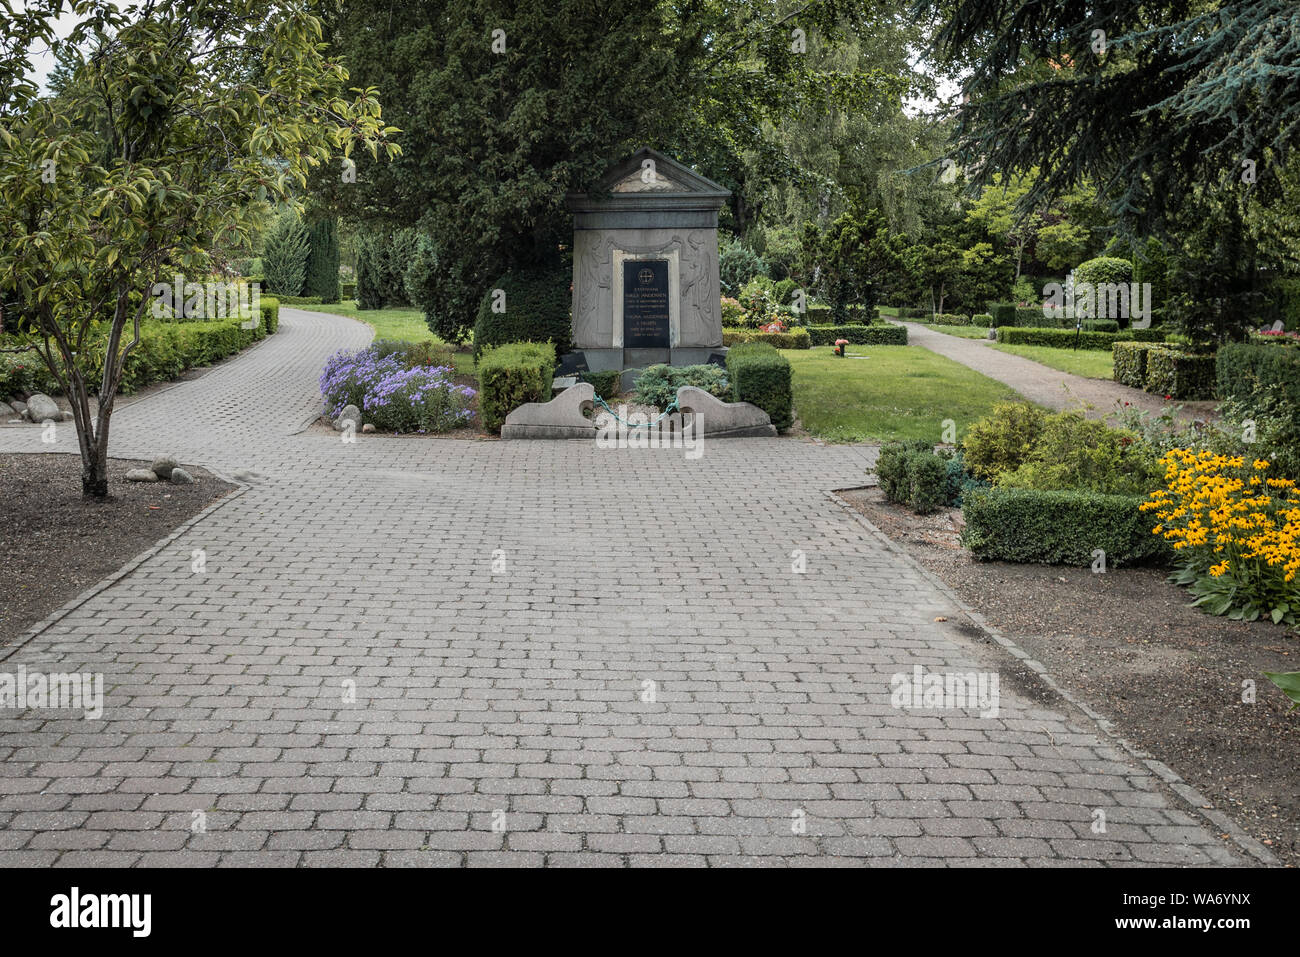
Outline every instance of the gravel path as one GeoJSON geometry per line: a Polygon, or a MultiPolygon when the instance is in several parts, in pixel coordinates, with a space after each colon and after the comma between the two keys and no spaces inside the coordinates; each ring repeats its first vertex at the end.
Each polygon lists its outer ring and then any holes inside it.
{"type": "MultiPolygon", "coordinates": [[[[992,348],[989,340],[950,336],[919,323],[901,322],[909,331],[909,342],[949,358],[1013,388],[1030,401],[1054,410],[1082,410],[1090,418],[1109,417],[1123,402],[1156,414],[1173,403],[1169,400],[1112,381],[1092,379],[1053,369],[1035,361],[992,348]]],[[[1185,402],[1179,417],[1184,420],[1208,417],[1214,403],[1207,402],[1185,402]]]]}

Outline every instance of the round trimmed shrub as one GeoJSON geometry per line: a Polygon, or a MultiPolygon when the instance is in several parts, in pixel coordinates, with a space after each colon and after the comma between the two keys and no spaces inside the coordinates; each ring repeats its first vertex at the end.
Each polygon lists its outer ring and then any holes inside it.
{"type": "Polygon", "coordinates": [[[1077,267],[1074,273],[1074,283],[1086,282],[1094,284],[1122,283],[1127,284],[1131,282],[1133,277],[1133,265],[1130,260],[1116,257],[1098,257],[1084,262],[1077,267]]]}
{"type": "Polygon", "coordinates": [[[559,355],[569,351],[571,343],[571,277],[566,269],[530,269],[510,272],[498,279],[487,291],[480,304],[474,328],[474,353],[476,360],[485,348],[515,342],[553,342],[559,355]],[[494,312],[494,304],[503,301],[504,311],[494,312]]]}

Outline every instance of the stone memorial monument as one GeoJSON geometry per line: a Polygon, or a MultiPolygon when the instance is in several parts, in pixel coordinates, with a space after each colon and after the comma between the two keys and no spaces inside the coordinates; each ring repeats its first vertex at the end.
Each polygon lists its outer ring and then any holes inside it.
{"type": "Polygon", "coordinates": [[[565,200],[575,219],[572,316],[574,348],[592,371],[637,369],[656,363],[701,364],[722,353],[717,227],[719,210],[731,192],[658,151],[644,148],[610,169],[588,193],[570,193],[565,200]]]}

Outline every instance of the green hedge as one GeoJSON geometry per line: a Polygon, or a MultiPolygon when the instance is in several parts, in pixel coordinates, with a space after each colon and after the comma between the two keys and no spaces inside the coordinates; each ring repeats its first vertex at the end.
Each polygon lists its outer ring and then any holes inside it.
{"type": "Polygon", "coordinates": [[[1279,348],[1276,344],[1243,344],[1222,345],[1216,354],[1216,375],[1217,393],[1220,398],[1250,398],[1256,393],[1274,386],[1279,387],[1300,416],[1300,349],[1279,348]]]}
{"type": "MultiPolygon", "coordinates": [[[[1038,345],[1060,348],[1074,348],[1076,343],[1076,332],[1075,328],[1062,329],[1042,327],[1035,328],[1002,326],[998,328],[998,342],[1007,344],[1038,345]]],[[[1117,332],[1086,329],[1078,334],[1078,347],[1085,349],[1110,349],[1114,343],[1126,341],[1163,342],[1166,335],[1162,329],[1125,330],[1117,332]]]]}
{"type": "MultiPolygon", "coordinates": [[[[1076,344],[1076,331],[1070,330],[1044,328],[999,327],[997,331],[997,342],[1008,344],[1047,346],[1057,348],[1074,348],[1076,344]]],[[[1117,334],[1101,332],[1082,332],[1077,334],[1077,346],[1082,349],[1110,349],[1117,339],[1117,334]]]]}
{"type": "Polygon", "coordinates": [[[357,285],[356,281],[340,281],[340,295],[343,300],[356,300],[357,285]]]}
{"type": "Polygon", "coordinates": [[[993,317],[992,325],[998,327],[1016,325],[1016,307],[1015,303],[999,302],[988,302],[988,313],[993,317]]]}
{"type": "MultiPolygon", "coordinates": [[[[830,306],[824,305],[810,305],[806,308],[805,320],[808,325],[822,325],[831,323],[832,310],[830,306]]],[[[854,305],[847,308],[853,322],[873,323],[881,321],[879,307],[874,307],[869,315],[863,305],[854,305]]]]}
{"type": "Polygon", "coordinates": [[[579,381],[591,384],[596,395],[604,399],[608,399],[619,394],[621,387],[621,372],[617,370],[604,370],[600,371],[589,371],[578,374],[579,381]]]}
{"type": "Polygon", "coordinates": [[[1096,548],[1104,551],[1108,568],[1135,563],[1166,560],[1169,554],[1166,543],[1151,531],[1153,519],[1138,509],[1145,497],[1104,495],[1090,492],[991,488],[973,491],[962,502],[965,525],[961,540],[977,559],[1027,563],[1060,564],[1083,567],[1092,565],[1096,548]]]}
{"type": "Polygon", "coordinates": [[[730,348],[726,357],[727,370],[732,386],[735,401],[752,403],[767,412],[778,431],[786,431],[793,424],[793,405],[790,364],[775,348],[766,343],[743,343],[730,348]]]}
{"type": "Polygon", "coordinates": [[[1191,355],[1157,345],[1147,351],[1146,391],[1180,400],[1208,399],[1212,397],[1215,383],[1215,355],[1191,355]]]}
{"type": "Polygon", "coordinates": [[[474,347],[476,359],[486,347],[513,342],[552,342],[560,354],[568,351],[571,337],[571,310],[570,277],[561,270],[524,270],[506,274],[493,283],[482,299],[474,327],[474,347]],[[500,300],[496,290],[504,292],[504,312],[494,312],[493,308],[500,300]]]}
{"type": "Polygon", "coordinates": [[[972,317],[967,314],[941,314],[935,314],[931,321],[936,324],[949,325],[970,325],[972,321],[972,317]]]}
{"type": "Polygon", "coordinates": [[[994,323],[994,317],[989,313],[978,313],[971,316],[970,322],[972,326],[977,326],[992,327],[994,323]]]}
{"type": "Polygon", "coordinates": [[[752,329],[723,329],[723,345],[728,346],[749,342],[766,342],[779,349],[810,349],[813,343],[807,328],[801,327],[793,327],[784,333],[770,333],[752,329]]]}
{"type": "Polygon", "coordinates": [[[550,401],[557,353],[552,343],[519,342],[490,347],[482,351],[477,361],[477,370],[480,388],[480,415],[483,426],[487,431],[498,433],[509,413],[525,403],[550,401]]]}
{"type": "Polygon", "coordinates": [[[1112,347],[1113,359],[1113,378],[1117,383],[1137,389],[1145,389],[1147,365],[1147,352],[1154,347],[1154,343],[1131,341],[1115,341],[1112,347]]]}
{"type": "Polygon", "coordinates": [[[810,326],[806,329],[814,346],[833,345],[837,339],[843,338],[856,345],[908,345],[908,331],[905,326],[890,324],[876,325],[810,326]]]}
{"type": "Polygon", "coordinates": [[[1120,331],[1118,319],[1084,319],[1081,324],[1084,331],[1095,331],[1116,333],[1120,331]]]}

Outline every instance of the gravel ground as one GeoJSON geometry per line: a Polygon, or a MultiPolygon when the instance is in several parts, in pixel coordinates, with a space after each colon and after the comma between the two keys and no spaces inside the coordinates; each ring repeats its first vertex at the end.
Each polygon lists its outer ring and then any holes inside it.
{"type": "Polygon", "coordinates": [[[1115,722],[1117,733],[1171,767],[1291,867],[1300,864],[1300,768],[1294,758],[1300,750],[1300,711],[1288,712],[1291,703],[1260,672],[1300,670],[1300,637],[1285,628],[1263,623],[1232,622],[1189,608],[1187,591],[1167,583],[1165,569],[1123,568],[1096,575],[1088,569],[976,562],[957,543],[962,513],[950,509],[925,518],[884,502],[878,488],[840,492],[843,498],[950,587],[989,622],[1042,662],[1057,681],[1115,722]],[[1249,705],[1241,701],[1244,680],[1256,682],[1257,701],[1249,705]]]}
{"type": "Polygon", "coordinates": [[[104,502],[87,502],[81,497],[80,456],[67,454],[7,455],[0,455],[0,583],[0,648],[10,643],[25,630],[171,532],[182,523],[234,488],[203,470],[185,465],[198,482],[183,487],[166,483],[127,483],[123,477],[129,469],[149,466],[149,462],[110,460],[110,498],[104,502]]]}

